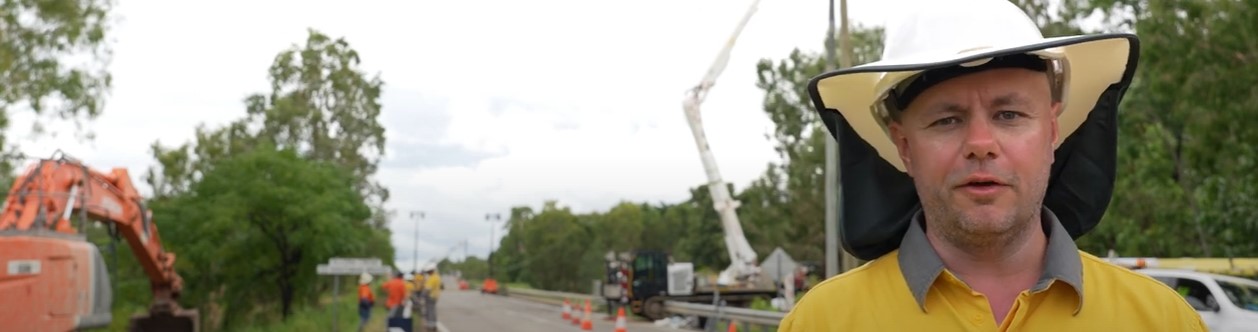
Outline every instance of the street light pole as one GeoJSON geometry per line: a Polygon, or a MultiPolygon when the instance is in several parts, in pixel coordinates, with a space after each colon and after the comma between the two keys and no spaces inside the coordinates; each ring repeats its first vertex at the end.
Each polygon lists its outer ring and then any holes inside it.
{"type": "MultiPolygon", "coordinates": [[[[418,270],[418,258],[417,254],[419,241],[419,223],[416,221],[415,239],[413,255],[413,272],[418,270]]],[[[414,220],[421,220],[425,217],[425,213],[422,211],[411,211],[410,214],[410,218],[414,220]]]]}
{"type": "Polygon", "coordinates": [[[494,228],[491,220],[501,221],[501,215],[497,213],[493,213],[491,214],[487,213],[485,217],[487,222],[491,222],[491,228],[489,242],[489,253],[487,256],[488,276],[492,278],[493,276],[492,270],[493,266],[491,257],[493,252],[494,228]]]}

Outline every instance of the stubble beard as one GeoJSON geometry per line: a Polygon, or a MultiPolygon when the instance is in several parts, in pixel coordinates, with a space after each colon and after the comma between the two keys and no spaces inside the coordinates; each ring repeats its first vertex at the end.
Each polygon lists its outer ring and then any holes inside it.
{"type": "Polygon", "coordinates": [[[974,254],[1003,252],[1026,239],[1032,230],[1038,229],[1043,198],[1046,191],[1048,174],[1046,169],[1045,174],[1021,183],[1015,178],[1006,179],[1015,185],[1011,190],[1022,184],[1030,186],[1030,193],[1013,191],[1014,195],[1036,193],[1034,197],[1014,197],[1017,201],[1013,207],[1013,211],[1001,211],[994,215],[976,215],[967,213],[958,206],[953,204],[956,193],[951,187],[937,188],[929,198],[923,197],[922,204],[928,226],[927,231],[935,234],[955,248],[974,254]]]}

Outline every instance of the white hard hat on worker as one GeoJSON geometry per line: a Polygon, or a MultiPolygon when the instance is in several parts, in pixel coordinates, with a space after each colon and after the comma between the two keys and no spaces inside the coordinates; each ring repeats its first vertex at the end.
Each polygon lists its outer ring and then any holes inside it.
{"type": "Polygon", "coordinates": [[[1007,1],[928,1],[921,5],[935,7],[928,10],[914,11],[895,24],[887,26],[882,60],[818,76],[808,87],[817,108],[839,112],[865,142],[871,145],[881,157],[901,171],[905,168],[888,133],[888,123],[897,106],[896,99],[927,70],[951,67],[976,67],[984,65],[1022,66],[1022,63],[993,64],[988,62],[1012,59],[1022,62],[1018,55],[1027,55],[1044,61],[1043,65],[1058,76],[1061,103],[1059,144],[1081,125],[1106,89],[1122,81],[1129,67],[1134,67],[1134,57],[1130,57],[1133,39],[1123,35],[1087,35],[1044,38],[1037,26],[1015,5],[1007,1]]]}

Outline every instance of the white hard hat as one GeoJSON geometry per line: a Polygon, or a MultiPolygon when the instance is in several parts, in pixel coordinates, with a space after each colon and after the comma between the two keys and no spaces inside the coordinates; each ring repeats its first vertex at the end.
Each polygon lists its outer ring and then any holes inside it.
{"type": "Polygon", "coordinates": [[[360,276],[359,281],[360,285],[364,285],[368,284],[372,282],[372,277],[370,274],[363,272],[360,276]]]}

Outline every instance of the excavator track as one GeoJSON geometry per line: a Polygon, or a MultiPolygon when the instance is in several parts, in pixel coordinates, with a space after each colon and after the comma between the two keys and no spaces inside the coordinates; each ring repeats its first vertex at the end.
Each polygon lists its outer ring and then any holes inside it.
{"type": "Polygon", "coordinates": [[[133,332],[155,332],[159,331],[182,332],[199,332],[199,314],[196,310],[188,309],[181,309],[171,312],[155,312],[147,314],[141,314],[133,316],[128,327],[128,331],[133,332]]]}

